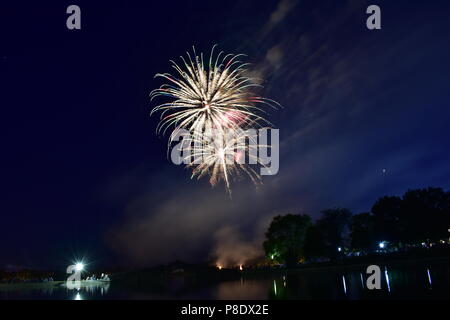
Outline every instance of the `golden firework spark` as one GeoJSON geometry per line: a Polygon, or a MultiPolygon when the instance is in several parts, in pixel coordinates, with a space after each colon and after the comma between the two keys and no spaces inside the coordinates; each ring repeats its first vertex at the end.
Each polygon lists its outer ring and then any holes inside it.
{"type": "Polygon", "coordinates": [[[211,185],[215,185],[222,180],[225,182],[226,188],[231,196],[230,177],[233,176],[240,177],[244,174],[248,175],[255,184],[261,183],[261,176],[248,164],[255,164],[266,167],[266,165],[258,155],[258,148],[270,146],[258,144],[258,139],[256,131],[237,129],[233,130],[222,131],[218,133],[213,132],[208,136],[204,134],[200,136],[195,135],[183,141],[183,153],[188,155],[182,160],[188,159],[193,161],[186,161],[189,167],[193,168],[192,177],[200,178],[206,175],[210,175],[209,181],[211,185]]]}
{"type": "Polygon", "coordinates": [[[187,59],[180,57],[183,62],[181,66],[172,60],[172,67],[176,70],[178,77],[172,75],[168,73],[158,74],[154,77],[160,77],[168,80],[170,84],[165,84],[150,93],[151,99],[160,96],[169,97],[172,101],[161,104],[155,107],[150,114],[161,110],[161,120],[157,129],[157,133],[164,132],[172,126],[176,129],[185,128],[191,131],[202,131],[208,127],[223,128],[235,128],[245,126],[258,127],[260,123],[271,124],[258,114],[266,112],[256,104],[264,104],[274,107],[278,105],[275,101],[261,97],[254,93],[252,89],[260,86],[255,79],[248,77],[246,67],[249,63],[244,63],[239,60],[244,54],[225,54],[221,52],[214,58],[214,46],[211,52],[208,65],[205,67],[203,55],[197,56],[194,49],[194,60],[187,51],[187,59]]]}
{"type": "MultiPolygon", "coordinates": [[[[176,72],[176,77],[168,73],[159,74],[155,76],[169,81],[150,93],[151,100],[162,95],[170,100],[155,107],[151,113],[161,112],[160,122],[157,127],[157,133],[165,133],[169,128],[173,128],[168,142],[169,150],[174,140],[181,130],[187,130],[192,134],[192,138],[185,143],[183,148],[187,151],[192,142],[202,145],[194,151],[194,156],[204,159],[200,162],[195,162],[188,165],[193,168],[193,176],[202,177],[207,174],[211,175],[210,182],[213,186],[221,180],[225,181],[226,187],[230,192],[230,175],[239,175],[244,171],[256,184],[260,179],[259,175],[247,165],[234,161],[246,156],[250,159],[255,153],[251,152],[251,148],[258,148],[258,144],[245,145],[245,140],[250,137],[242,135],[242,129],[259,128],[271,124],[261,115],[265,113],[261,106],[265,105],[275,108],[279,105],[275,101],[261,97],[253,91],[256,87],[261,87],[253,78],[249,77],[246,68],[249,64],[238,60],[245,55],[239,54],[225,54],[221,51],[216,57],[214,53],[215,45],[212,49],[206,66],[202,52],[199,57],[194,50],[193,58],[187,51],[187,58],[181,57],[182,62],[181,66],[172,60],[172,66],[176,72]],[[205,143],[205,137],[212,137],[221,143],[205,143]],[[238,133],[229,135],[230,130],[238,133]]],[[[252,163],[261,163],[256,156],[252,163]]]]}

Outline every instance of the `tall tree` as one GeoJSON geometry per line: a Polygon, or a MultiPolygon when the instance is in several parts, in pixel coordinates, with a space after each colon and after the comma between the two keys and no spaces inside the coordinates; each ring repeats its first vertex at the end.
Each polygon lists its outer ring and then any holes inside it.
{"type": "Polygon", "coordinates": [[[325,256],[327,252],[325,244],[323,235],[319,227],[313,225],[309,227],[306,233],[304,244],[304,255],[307,260],[311,260],[319,258],[325,256]]]}
{"type": "Polygon", "coordinates": [[[404,238],[405,226],[402,221],[402,199],[395,196],[386,196],[377,200],[375,204],[372,207],[371,211],[374,218],[374,236],[376,241],[387,241],[397,243],[403,238],[404,238]]]}
{"type": "Polygon", "coordinates": [[[289,266],[295,265],[303,255],[303,248],[306,232],[311,225],[311,218],[307,215],[300,215],[288,214],[284,216],[276,216],[272,221],[266,234],[266,240],[263,245],[267,257],[274,260],[285,263],[289,266]]]}
{"type": "Polygon", "coordinates": [[[430,188],[410,190],[403,195],[402,214],[402,221],[405,226],[406,232],[405,237],[408,242],[420,242],[430,240],[438,240],[448,237],[448,230],[450,227],[450,193],[440,188],[430,188]]]}
{"type": "Polygon", "coordinates": [[[374,235],[374,217],[369,213],[361,213],[352,216],[350,220],[350,232],[351,244],[352,248],[359,250],[368,250],[373,247],[375,242],[374,235]]]}
{"type": "Polygon", "coordinates": [[[317,225],[323,235],[325,243],[328,253],[331,258],[335,257],[337,252],[338,247],[344,246],[344,238],[345,234],[348,229],[349,222],[352,215],[351,210],[344,208],[333,208],[333,209],[322,210],[322,217],[317,221],[317,225]]]}

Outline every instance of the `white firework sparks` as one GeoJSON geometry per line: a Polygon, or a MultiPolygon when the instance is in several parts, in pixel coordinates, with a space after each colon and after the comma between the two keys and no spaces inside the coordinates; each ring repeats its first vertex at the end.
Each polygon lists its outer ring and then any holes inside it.
{"type": "MultiPolygon", "coordinates": [[[[252,91],[256,87],[260,87],[253,78],[249,77],[246,68],[248,64],[240,61],[242,54],[235,55],[231,54],[225,55],[222,51],[214,57],[214,45],[209,58],[209,62],[205,66],[203,54],[198,55],[194,52],[193,58],[187,52],[187,59],[181,57],[183,64],[179,65],[172,60],[172,66],[176,71],[177,77],[167,73],[155,75],[169,81],[150,93],[152,99],[162,95],[170,100],[157,106],[150,113],[161,112],[161,120],[157,128],[158,133],[165,133],[169,128],[173,128],[168,142],[169,148],[180,130],[187,130],[192,133],[192,138],[185,145],[188,150],[191,142],[203,145],[202,149],[196,149],[196,156],[201,156],[202,162],[188,165],[193,168],[193,176],[202,177],[207,174],[211,175],[210,182],[213,186],[223,179],[227,188],[230,192],[230,175],[239,176],[241,172],[245,172],[256,184],[260,179],[259,175],[251,168],[244,164],[228,160],[246,156],[250,159],[254,153],[250,149],[259,147],[256,145],[244,146],[247,137],[239,133],[230,138],[227,132],[251,128],[260,128],[264,125],[271,124],[260,115],[265,113],[261,106],[265,105],[275,108],[279,105],[275,101],[261,97],[252,91]],[[223,143],[206,143],[202,139],[206,136],[210,136],[213,131],[217,140],[223,143]]],[[[257,159],[253,159],[254,163],[262,163],[257,159]]]]}
{"type": "Polygon", "coordinates": [[[229,130],[220,134],[214,134],[209,137],[195,137],[182,141],[186,144],[182,151],[187,153],[184,160],[188,158],[192,160],[187,166],[193,168],[192,177],[198,176],[198,179],[206,175],[210,175],[209,181],[213,186],[222,180],[225,182],[227,191],[231,194],[230,177],[235,176],[240,177],[243,173],[249,176],[255,184],[261,183],[261,178],[257,172],[248,164],[257,164],[265,167],[266,165],[258,155],[258,148],[269,146],[257,144],[257,134],[250,131],[245,131],[241,129],[236,130],[229,130]]]}
{"type": "Polygon", "coordinates": [[[178,78],[167,73],[155,75],[171,82],[151,92],[151,99],[160,96],[165,96],[173,100],[156,106],[151,113],[161,111],[161,121],[158,126],[158,132],[164,132],[173,125],[175,131],[180,128],[185,128],[191,131],[202,131],[209,126],[216,128],[235,128],[243,126],[260,126],[260,123],[271,124],[257,113],[266,113],[256,104],[264,104],[274,107],[278,104],[272,100],[260,97],[250,90],[255,87],[260,87],[253,78],[246,76],[246,67],[249,63],[243,63],[237,59],[245,55],[240,54],[234,55],[221,52],[214,59],[214,48],[213,46],[207,67],[205,68],[203,54],[194,56],[194,62],[188,51],[187,60],[182,56],[183,68],[172,60],[172,65],[178,74],[178,78]]]}

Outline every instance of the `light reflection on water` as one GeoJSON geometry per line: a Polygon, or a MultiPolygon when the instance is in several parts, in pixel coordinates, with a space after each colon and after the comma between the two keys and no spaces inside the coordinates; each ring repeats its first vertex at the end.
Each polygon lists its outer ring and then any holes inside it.
{"type": "MultiPolygon", "coordinates": [[[[267,281],[253,280],[243,280],[242,282],[234,281],[228,281],[218,284],[211,297],[211,299],[228,300],[262,300],[267,299],[268,285],[267,281]]],[[[277,291],[277,285],[275,279],[273,283],[275,292],[277,291]]]]}
{"type": "Polygon", "coordinates": [[[432,288],[432,281],[430,273],[430,271],[427,267],[427,274],[430,287],[431,290],[432,288]]]}
{"type": "Polygon", "coordinates": [[[385,271],[384,271],[386,283],[387,285],[388,292],[391,292],[389,277],[387,267],[385,267],[385,271]]]}
{"type": "Polygon", "coordinates": [[[380,290],[369,290],[366,286],[365,280],[368,276],[365,272],[357,271],[347,272],[343,274],[338,272],[301,272],[295,273],[289,272],[285,275],[272,279],[268,289],[269,290],[267,298],[272,299],[378,299],[450,299],[450,272],[449,267],[445,266],[437,267],[435,271],[430,268],[425,268],[406,270],[401,270],[384,266],[381,273],[382,279],[380,290]],[[432,274],[440,279],[439,286],[437,284],[437,280],[433,282],[432,274]]]}
{"type": "Polygon", "coordinates": [[[368,290],[365,281],[368,276],[365,269],[361,268],[346,272],[336,271],[343,268],[280,271],[261,275],[244,275],[233,281],[226,281],[190,286],[183,281],[177,286],[175,291],[148,286],[140,286],[124,288],[115,284],[87,285],[72,290],[59,286],[37,290],[13,292],[0,292],[0,299],[58,299],[81,300],[104,299],[220,299],[225,300],[234,299],[241,300],[250,299],[254,300],[271,299],[298,299],[302,300],[321,299],[450,299],[450,267],[446,265],[428,266],[404,269],[382,266],[382,273],[381,290],[368,290]]]}
{"type": "Polygon", "coordinates": [[[98,296],[101,297],[106,296],[109,290],[110,284],[108,283],[100,284],[97,283],[93,284],[86,284],[78,288],[72,289],[65,288],[69,292],[75,292],[75,296],[73,300],[87,300],[90,298],[98,296]]]}
{"type": "Polygon", "coordinates": [[[276,284],[276,280],[273,280],[274,286],[274,291],[275,297],[277,294],[277,289],[276,284]]]}
{"type": "Polygon", "coordinates": [[[344,293],[347,294],[347,288],[345,280],[345,276],[343,274],[342,279],[343,283],[344,293]]]}

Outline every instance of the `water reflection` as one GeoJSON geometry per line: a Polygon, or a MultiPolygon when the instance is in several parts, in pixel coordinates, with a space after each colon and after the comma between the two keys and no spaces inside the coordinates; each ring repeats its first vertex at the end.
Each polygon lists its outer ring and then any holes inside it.
{"type": "Polygon", "coordinates": [[[81,285],[76,288],[74,288],[66,287],[67,291],[70,292],[76,292],[76,294],[74,298],[74,300],[86,300],[82,297],[84,296],[88,297],[87,298],[87,299],[91,299],[94,297],[98,297],[100,298],[104,296],[108,293],[110,287],[110,283],[96,283],[82,282],[81,285]]]}
{"type": "Polygon", "coordinates": [[[360,299],[436,299],[450,298],[450,271],[448,266],[441,266],[439,269],[440,278],[442,282],[438,292],[431,293],[431,289],[436,287],[434,276],[437,272],[433,273],[431,268],[413,268],[406,270],[382,266],[382,273],[383,281],[379,290],[375,289],[371,290],[367,288],[365,281],[366,277],[365,271],[353,271],[345,273],[331,272],[326,272],[292,271],[283,276],[275,277],[270,280],[270,285],[267,287],[269,299],[297,299],[301,300],[318,299],[349,299],[353,300],[360,299]]]}
{"type": "Polygon", "coordinates": [[[345,295],[346,293],[347,295],[347,288],[345,278],[345,276],[342,276],[343,286],[345,295]]]}
{"type": "Polygon", "coordinates": [[[192,283],[188,286],[186,281],[177,281],[178,291],[168,291],[159,285],[138,286],[123,286],[119,283],[101,283],[83,284],[77,289],[70,289],[58,284],[32,285],[30,289],[24,290],[24,286],[6,290],[0,287],[0,299],[63,299],[80,300],[103,299],[230,299],[275,299],[279,300],[292,299],[297,300],[374,299],[450,299],[450,266],[445,264],[403,268],[388,266],[380,266],[382,271],[382,281],[380,290],[369,290],[366,285],[367,274],[364,266],[346,271],[341,268],[323,268],[296,270],[287,270],[275,272],[242,274],[234,280],[198,284],[192,283]]]}
{"type": "MultiPolygon", "coordinates": [[[[213,295],[206,299],[231,300],[261,300],[268,299],[267,289],[268,285],[267,280],[263,281],[257,280],[245,280],[241,281],[227,281],[219,284],[216,289],[213,295]]],[[[276,287],[276,283],[274,279],[274,284],[276,287]]]]}
{"type": "Polygon", "coordinates": [[[430,270],[427,268],[428,281],[430,286],[430,289],[432,289],[432,281],[430,273],[430,270]]]}
{"type": "Polygon", "coordinates": [[[387,285],[388,292],[391,292],[389,277],[387,269],[387,267],[385,267],[385,272],[384,270],[385,278],[387,285]]]}

